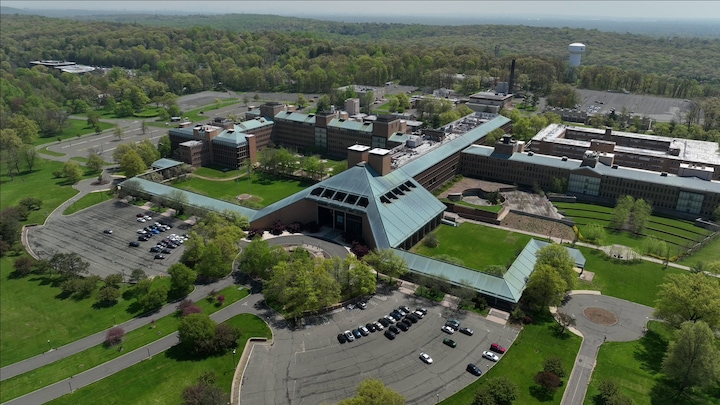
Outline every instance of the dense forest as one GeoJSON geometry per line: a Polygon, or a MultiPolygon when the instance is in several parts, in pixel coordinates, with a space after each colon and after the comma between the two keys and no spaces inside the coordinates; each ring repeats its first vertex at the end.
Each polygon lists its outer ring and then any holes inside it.
{"type": "MultiPolygon", "coordinates": [[[[517,60],[516,89],[543,96],[570,84],[589,89],[628,91],[698,100],[701,107],[704,99],[720,95],[720,65],[714,62],[720,54],[720,40],[676,39],[671,40],[587,30],[542,28],[519,26],[437,26],[367,23],[353,24],[271,16],[249,15],[156,17],[169,26],[101,21],[84,21],[23,15],[3,15],[0,36],[0,111],[3,115],[22,114],[37,121],[43,135],[50,136],[62,128],[62,117],[98,106],[100,102],[122,116],[140,111],[150,103],[172,109],[179,95],[210,89],[245,91],[328,92],[346,84],[381,85],[388,81],[431,89],[444,87],[468,94],[491,87],[494,81],[508,81],[511,58],[517,60]],[[77,76],[38,66],[32,68],[29,62],[38,59],[71,60],[81,64],[112,68],[77,76]],[[577,39],[586,42],[589,50],[580,69],[569,71],[567,65],[567,44],[577,39]]],[[[716,127],[717,121],[704,110],[708,130],[716,127]]],[[[699,112],[687,121],[698,123],[699,112]]]]}

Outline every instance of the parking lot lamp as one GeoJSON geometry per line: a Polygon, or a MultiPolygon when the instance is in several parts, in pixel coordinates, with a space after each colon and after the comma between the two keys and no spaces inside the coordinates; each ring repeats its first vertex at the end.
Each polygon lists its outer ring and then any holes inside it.
{"type": "Polygon", "coordinates": [[[232,350],[233,358],[233,367],[237,366],[236,365],[235,360],[236,349],[234,349],[232,350]]]}
{"type": "Polygon", "coordinates": [[[49,338],[47,342],[49,346],[49,349],[52,350],[51,343],[50,345],[50,341],[49,338]]]}

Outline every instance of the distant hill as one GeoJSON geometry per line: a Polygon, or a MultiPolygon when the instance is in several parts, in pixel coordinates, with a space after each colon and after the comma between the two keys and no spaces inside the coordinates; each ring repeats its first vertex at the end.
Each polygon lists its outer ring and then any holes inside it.
{"type": "Polygon", "coordinates": [[[0,15],[13,14],[24,14],[90,20],[145,24],[156,26],[182,26],[202,24],[226,29],[256,31],[266,30],[285,31],[313,30],[329,21],[354,24],[371,23],[394,24],[414,24],[436,26],[501,25],[520,25],[532,27],[569,28],[576,28],[609,32],[637,34],[655,37],[679,37],[720,38],[720,23],[716,20],[687,20],[681,21],[615,19],[592,19],[587,17],[567,18],[539,17],[514,15],[510,16],[444,16],[434,17],[405,15],[401,16],[355,16],[346,14],[338,15],[319,15],[314,18],[273,15],[261,16],[270,18],[278,24],[268,24],[268,18],[258,18],[258,15],[243,14],[249,18],[238,26],[232,27],[218,27],[229,16],[236,16],[240,14],[226,14],[210,11],[202,15],[202,22],[198,13],[178,10],[159,10],[151,13],[143,12],[82,10],[45,10],[23,9],[0,6],[0,15]]]}

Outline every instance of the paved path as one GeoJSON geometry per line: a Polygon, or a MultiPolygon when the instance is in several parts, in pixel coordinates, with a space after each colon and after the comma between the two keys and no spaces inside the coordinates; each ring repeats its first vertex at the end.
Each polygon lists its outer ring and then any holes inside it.
{"type": "Polygon", "coordinates": [[[617,298],[590,293],[577,292],[572,294],[567,302],[560,310],[565,313],[573,315],[576,320],[575,332],[584,338],[582,344],[576,357],[575,362],[562,399],[561,405],[583,405],[591,376],[596,364],[596,359],[599,348],[606,341],[626,342],[637,340],[643,336],[648,321],[652,316],[653,308],[617,298]],[[600,308],[611,312],[618,319],[614,325],[602,325],[593,322],[584,315],[584,311],[589,308],[600,308]]]}
{"type": "MultiPolygon", "coordinates": [[[[45,403],[91,384],[160,353],[179,343],[176,332],[131,352],[86,371],[23,396],[4,403],[8,405],[35,405],[45,403]]],[[[210,315],[212,319],[219,323],[239,314],[248,313],[262,316],[267,311],[258,303],[264,298],[259,294],[253,294],[210,315]]],[[[147,320],[142,325],[147,325],[147,320]]]]}

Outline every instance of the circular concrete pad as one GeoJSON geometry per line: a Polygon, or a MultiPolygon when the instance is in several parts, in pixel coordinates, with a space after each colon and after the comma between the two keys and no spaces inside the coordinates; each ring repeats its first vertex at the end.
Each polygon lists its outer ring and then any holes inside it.
{"type": "Polygon", "coordinates": [[[617,317],[611,312],[607,310],[602,308],[588,307],[583,310],[583,315],[589,320],[594,323],[602,325],[611,326],[617,324],[617,317]]]}

